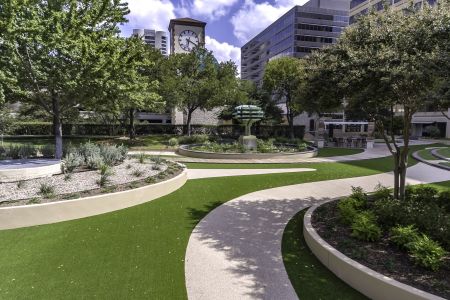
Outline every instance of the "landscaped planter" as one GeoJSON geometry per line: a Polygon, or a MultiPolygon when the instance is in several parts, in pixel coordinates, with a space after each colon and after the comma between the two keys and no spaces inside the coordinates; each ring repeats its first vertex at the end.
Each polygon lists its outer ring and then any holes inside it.
{"type": "Polygon", "coordinates": [[[126,208],[141,204],[162,197],[175,191],[184,185],[187,180],[187,170],[185,169],[178,175],[165,181],[137,188],[119,192],[104,194],[71,200],[62,201],[31,205],[8,207],[0,208],[0,229],[8,229],[32,226],[59,222],[77,219],[101,214],[126,208]]]}
{"type": "Polygon", "coordinates": [[[305,240],[310,249],[321,262],[337,276],[351,286],[371,299],[392,299],[401,300],[430,299],[444,299],[434,295],[402,283],[381,274],[349,258],[334,248],[321,238],[313,227],[311,221],[312,213],[320,206],[317,205],[310,208],[305,215],[304,220],[304,228],[303,232],[305,240]]]}
{"type": "Polygon", "coordinates": [[[287,153],[289,152],[269,153],[257,153],[253,152],[241,153],[222,153],[201,151],[193,150],[189,148],[196,146],[201,146],[198,144],[194,145],[183,145],[179,147],[177,151],[179,155],[196,158],[207,159],[260,159],[283,158],[293,158],[291,159],[299,158],[297,159],[309,158],[317,156],[318,150],[312,147],[308,147],[306,151],[287,153]]]}

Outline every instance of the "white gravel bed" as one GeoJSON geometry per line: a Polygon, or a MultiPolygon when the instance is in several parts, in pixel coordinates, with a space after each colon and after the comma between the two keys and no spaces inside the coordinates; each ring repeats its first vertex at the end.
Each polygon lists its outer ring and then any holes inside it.
{"type": "MultiPolygon", "coordinates": [[[[65,180],[65,175],[63,174],[42,178],[23,181],[21,187],[18,186],[18,182],[0,183],[0,202],[34,198],[35,197],[42,197],[39,193],[41,184],[46,184],[53,187],[56,195],[67,194],[91,190],[100,188],[96,181],[100,179],[100,172],[96,170],[92,171],[76,172],[72,173],[69,180],[65,180]]],[[[110,177],[110,182],[106,185],[118,185],[144,179],[148,177],[157,175],[157,174],[166,170],[167,164],[159,164],[160,170],[153,170],[154,163],[148,160],[143,165],[136,159],[127,159],[120,165],[112,167],[113,173],[110,177]],[[136,170],[140,170],[143,174],[138,177],[132,173],[136,170]]]]}

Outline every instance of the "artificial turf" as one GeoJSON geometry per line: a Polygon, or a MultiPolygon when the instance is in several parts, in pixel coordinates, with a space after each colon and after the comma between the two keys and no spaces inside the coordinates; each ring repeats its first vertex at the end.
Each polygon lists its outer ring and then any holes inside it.
{"type": "MultiPolygon", "coordinates": [[[[381,158],[361,162],[343,163],[314,163],[315,172],[275,174],[190,180],[180,189],[171,194],[148,203],[115,212],[87,218],[54,224],[12,230],[0,231],[0,299],[59,299],[63,298],[136,299],[146,298],[157,299],[186,299],[186,292],[184,274],[184,255],[191,232],[197,223],[215,207],[238,196],[259,190],[293,184],[325,180],[371,175],[390,170],[391,158],[381,158]]],[[[308,294],[312,299],[316,294],[308,294]]],[[[320,284],[319,277],[316,285],[320,284]]]]}
{"type": "Polygon", "coordinates": [[[364,149],[335,148],[322,148],[320,149],[319,149],[317,157],[330,157],[337,156],[352,155],[364,152],[364,149]]]}
{"type": "Polygon", "coordinates": [[[323,299],[367,299],[366,297],[346,284],[326,268],[315,256],[308,247],[303,236],[303,219],[306,209],[297,213],[288,223],[284,231],[282,241],[282,247],[283,261],[290,280],[299,298],[308,300],[323,299]]]}

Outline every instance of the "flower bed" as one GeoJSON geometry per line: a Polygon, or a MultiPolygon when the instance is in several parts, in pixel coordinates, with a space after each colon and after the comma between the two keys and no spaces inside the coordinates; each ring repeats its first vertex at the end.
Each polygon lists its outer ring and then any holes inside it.
{"type": "Polygon", "coordinates": [[[24,180],[0,184],[0,207],[52,202],[90,196],[104,193],[108,193],[130,189],[168,179],[180,173],[182,169],[180,165],[164,160],[159,157],[149,157],[142,155],[135,157],[128,157],[126,148],[122,146],[99,146],[91,143],[87,143],[77,148],[71,149],[64,158],[63,163],[64,174],[30,180],[24,180]]]}
{"type": "Polygon", "coordinates": [[[368,197],[358,191],[348,198],[338,201],[333,201],[322,205],[316,209],[312,216],[312,225],[319,235],[334,248],[356,261],[384,275],[427,292],[447,298],[450,296],[450,261],[448,256],[449,204],[449,191],[439,193],[430,187],[409,188],[407,198],[403,203],[391,198],[387,189],[380,189],[375,195],[368,197]]]}
{"type": "MultiPolygon", "coordinates": [[[[268,140],[266,141],[259,139],[257,141],[257,151],[253,151],[256,153],[293,153],[305,151],[307,148],[307,144],[302,142],[295,144],[283,144],[275,143],[274,140],[268,140]]],[[[236,142],[221,143],[215,142],[211,142],[207,141],[202,144],[190,147],[190,150],[207,152],[218,153],[243,153],[247,152],[245,148],[240,144],[236,142]]]]}

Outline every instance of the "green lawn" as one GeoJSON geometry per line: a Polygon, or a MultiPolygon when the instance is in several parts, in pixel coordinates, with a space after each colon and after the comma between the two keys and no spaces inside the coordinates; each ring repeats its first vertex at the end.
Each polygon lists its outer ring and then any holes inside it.
{"type": "Polygon", "coordinates": [[[299,298],[308,300],[323,299],[367,299],[366,297],[355,290],[339,279],[320,262],[309,249],[303,237],[303,217],[306,211],[305,209],[296,214],[287,225],[283,234],[282,247],[283,261],[291,282],[299,298]]]}
{"type": "MultiPolygon", "coordinates": [[[[292,173],[190,180],[179,190],[169,195],[142,205],[94,217],[48,225],[4,231],[0,231],[0,299],[12,299],[25,298],[32,299],[89,298],[112,299],[138,298],[167,299],[185,299],[184,260],[185,250],[192,230],[199,221],[214,208],[227,201],[242,195],[259,190],[292,184],[376,174],[390,169],[391,158],[383,158],[349,163],[317,163],[312,166],[318,171],[303,173],[292,173]]],[[[310,288],[302,297],[317,298],[310,288]]],[[[311,286],[321,285],[322,275],[310,280],[317,280],[311,286]]],[[[348,289],[341,294],[347,296],[348,289]]],[[[340,289],[333,292],[339,295],[340,289]]],[[[335,281],[334,286],[341,285],[335,281]]]]}
{"type": "Polygon", "coordinates": [[[438,164],[445,166],[450,167],[450,162],[441,162],[438,164]]]}
{"type": "Polygon", "coordinates": [[[437,150],[438,153],[443,156],[447,158],[450,158],[450,147],[446,147],[448,148],[444,148],[437,150]]]}
{"type": "Polygon", "coordinates": [[[422,159],[427,160],[437,160],[439,159],[431,154],[431,149],[425,149],[420,151],[419,150],[418,154],[422,159]]]}
{"type": "Polygon", "coordinates": [[[364,149],[356,149],[338,148],[323,148],[319,149],[319,150],[317,158],[318,157],[329,157],[338,156],[351,155],[360,153],[364,152],[364,149]]]}

